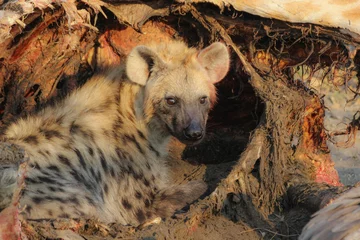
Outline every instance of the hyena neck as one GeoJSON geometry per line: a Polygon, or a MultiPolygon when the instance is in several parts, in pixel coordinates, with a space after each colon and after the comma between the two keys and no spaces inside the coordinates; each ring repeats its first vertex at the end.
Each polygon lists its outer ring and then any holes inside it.
{"type": "Polygon", "coordinates": [[[149,133],[149,138],[152,143],[162,147],[165,148],[168,146],[171,136],[165,125],[160,122],[156,116],[152,116],[150,120],[147,124],[147,128],[149,133]]]}
{"type": "Polygon", "coordinates": [[[143,132],[147,137],[149,142],[155,147],[155,146],[159,149],[165,149],[169,142],[171,136],[165,125],[153,114],[147,115],[144,110],[144,88],[138,85],[125,80],[121,83],[122,85],[120,88],[120,105],[119,107],[120,115],[128,116],[128,119],[134,119],[136,122],[128,122],[128,128],[136,127],[140,130],[145,131],[143,132]]]}

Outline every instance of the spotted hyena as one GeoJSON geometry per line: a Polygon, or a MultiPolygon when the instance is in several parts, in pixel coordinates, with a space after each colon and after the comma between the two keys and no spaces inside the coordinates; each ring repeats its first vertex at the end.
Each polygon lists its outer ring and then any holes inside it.
{"type": "Polygon", "coordinates": [[[169,216],[176,210],[197,199],[206,189],[206,183],[194,181],[184,185],[171,185],[166,159],[168,141],[172,136],[189,145],[199,143],[204,137],[208,113],[216,98],[215,83],[220,81],[229,69],[229,55],[226,47],[221,43],[215,43],[200,51],[187,47],[183,42],[172,42],[164,45],[140,46],[133,49],[123,65],[109,69],[92,77],[84,86],[73,92],[62,101],[45,108],[37,114],[19,120],[8,127],[3,138],[8,142],[19,145],[24,148],[29,157],[26,185],[20,204],[25,207],[24,216],[30,219],[69,218],[96,218],[104,222],[117,222],[123,224],[138,225],[151,218],[169,216]]]}

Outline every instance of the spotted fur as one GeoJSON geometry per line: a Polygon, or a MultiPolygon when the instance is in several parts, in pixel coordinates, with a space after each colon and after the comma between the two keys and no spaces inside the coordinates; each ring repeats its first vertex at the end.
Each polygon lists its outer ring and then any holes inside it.
{"type": "Polygon", "coordinates": [[[6,141],[19,145],[24,148],[29,157],[26,185],[21,201],[21,206],[26,206],[24,216],[31,219],[94,217],[104,222],[117,222],[123,224],[139,225],[148,219],[158,216],[166,217],[195,200],[207,189],[203,182],[191,182],[181,186],[171,185],[166,162],[167,147],[170,137],[174,136],[188,144],[195,144],[203,138],[203,134],[191,135],[196,131],[204,131],[208,112],[215,100],[215,88],[213,84],[221,80],[225,75],[229,66],[229,56],[226,47],[220,43],[215,43],[201,51],[187,47],[181,42],[174,42],[166,45],[144,46],[135,47],[124,64],[94,75],[83,87],[76,90],[61,102],[45,108],[41,112],[22,119],[9,126],[5,133],[6,141]],[[177,100],[176,104],[169,106],[169,97],[177,100]]]}

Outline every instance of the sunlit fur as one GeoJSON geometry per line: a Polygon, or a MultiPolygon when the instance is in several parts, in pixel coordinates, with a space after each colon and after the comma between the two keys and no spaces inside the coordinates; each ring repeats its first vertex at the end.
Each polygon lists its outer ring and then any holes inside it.
{"type": "Polygon", "coordinates": [[[171,135],[179,138],[188,121],[197,121],[205,127],[208,112],[216,97],[214,84],[225,76],[229,66],[229,56],[224,44],[216,43],[205,49],[208,53],[205,58],[203,52],[187,47],[183,42],[174,42],[165,45],[143,46],[134,48],[125,64],[94,75],[86,84],[55,105],[47,107],[38,113],[19,120],[10,126],[5,133],[6,141],[17,144],[24,148],[29,156],[26,184],[20,206],[25,207],[24,216],[32,219],[55,218],[97,218],[104,222],[117,222],[123,224],[139,225],[148,219],[158,216],[167,217],[176,210],[197,199],[206,189],[204,182],[193,182],[178,186],[170,184],[169,173],[165,159],[168,151],[167,146],[171,135]],[[166,98],[170,94],[180,99],[176,108],[166,105],[166,98]],[[199,104],[199,97],[207,96],[210,101],[205,104],[199,104]],[[210,63],[208,56],[214,54],[210,63]]]}

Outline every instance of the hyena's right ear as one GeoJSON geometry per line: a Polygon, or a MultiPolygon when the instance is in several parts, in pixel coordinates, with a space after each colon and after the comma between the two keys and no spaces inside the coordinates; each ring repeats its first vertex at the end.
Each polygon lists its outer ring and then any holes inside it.
{"type": "Polygon", "coordinates": [[[131,81],[144,86],[150,76],[151,72],[157,71],[163,68],[164,64],[157,54],[147,47],[145,46],[138,46],[131,51],[127,58],[126,65],[126,72],[127,76],[131,81]]]}
{"type": "Polygon", "coordinates": [[[230,64],[230,57],[229,52],[227,48],[224,44],[219,42],[215,42],[206,48],[202,50],[198,53],[198,60],[203,67],[205,68],[208,73],[210,79],[208,80],[213,84],[214,84],[222,80],[228,72],[230,64]]]}

